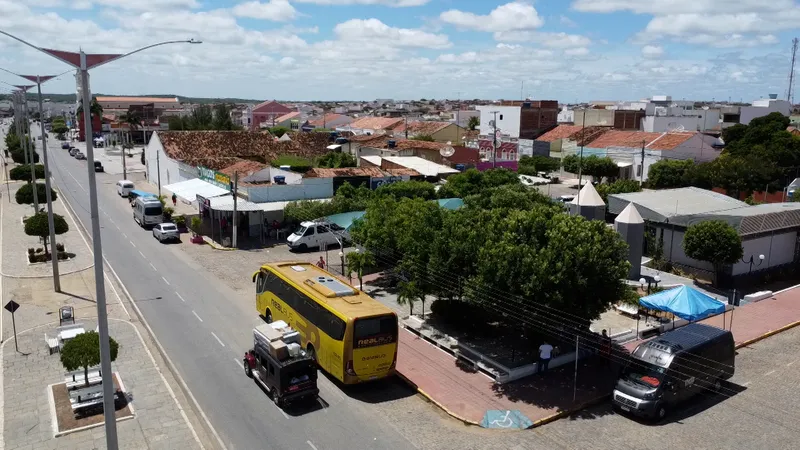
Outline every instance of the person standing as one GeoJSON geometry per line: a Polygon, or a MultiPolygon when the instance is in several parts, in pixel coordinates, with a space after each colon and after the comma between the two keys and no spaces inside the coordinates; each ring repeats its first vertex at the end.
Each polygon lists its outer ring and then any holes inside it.
{"type": "Polygon", "coordinates": [[[325,262],[322,256],[320,256],[320,257],[316,264],[318,268],[325,269],[325,262]]]}
{"type": "Polygon", "coordinates": [[[171,198],[173,203],[173,207],[176,207],[177,199],[177,197],[175,193],[173,193],[171,198]]]}
{"type": "Polygon", "coordinates": [[[611,353],[612,349],[612,342],[611,337],[607,334],[607,330],[603,329],[601,333],[601,340],[600,355],[603,360],[604,364],[609,367],[612,365],[611,353]]]}
{"type": "Polygon", "coordinates": [[[537,373],[544,374],[548,369],[549,363],[552,356],[553,346],[546,341],[545,340],[539,348],[539,359],[537,367],[537,373]]]}

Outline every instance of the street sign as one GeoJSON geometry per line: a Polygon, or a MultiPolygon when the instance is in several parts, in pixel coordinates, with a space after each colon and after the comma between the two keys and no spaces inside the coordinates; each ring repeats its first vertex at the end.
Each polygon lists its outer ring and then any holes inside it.
{"type": "Polygon", "coordinates": [[[13,300],[11,300],[3,307],[12,314],[21,306],[13,300]]]}

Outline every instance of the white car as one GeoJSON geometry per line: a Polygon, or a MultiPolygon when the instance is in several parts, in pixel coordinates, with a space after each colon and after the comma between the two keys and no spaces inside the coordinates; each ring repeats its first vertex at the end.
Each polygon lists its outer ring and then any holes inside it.
{"type": "Polygon", "coordinates": [[[180,240],[180,234],[177,227],[174,223],[162,223],[160,224],[154,225],[152,231],[153,237],[157,239],[162,243],[165,241],[176,240],[174,241],[180,240]]]}

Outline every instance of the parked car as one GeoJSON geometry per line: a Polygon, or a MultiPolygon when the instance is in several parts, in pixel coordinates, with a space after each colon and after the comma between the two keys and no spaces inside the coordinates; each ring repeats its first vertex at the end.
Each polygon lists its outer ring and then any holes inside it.
{"type": "Polygon", "coordinates": [[[75,154],[75,158],[79,160],[85,160],[86,158],[86,157],[81,151],[77,151],[75,154]]]}
{"type": "Polygon", "coordinates": [[[61,145],[61,149],[70,149],[70,144],[67,142],[62,142],[61,145]]]}
{"type": "Polygon", "coordinates": [[[154,225],[152,231],[153,237],[157,239],[162,243],[166,241],[176,240],[175,241],[180,240],[180,234],[177,227],[174,223],[163,223],[154,225]]]}
{"type": "Polygon", "coordinates": [[[69,150],[69,155],[71,156],[75,156],[75,155],[78,151],[78,149],[74,147],[71,147],[69,150]]]}

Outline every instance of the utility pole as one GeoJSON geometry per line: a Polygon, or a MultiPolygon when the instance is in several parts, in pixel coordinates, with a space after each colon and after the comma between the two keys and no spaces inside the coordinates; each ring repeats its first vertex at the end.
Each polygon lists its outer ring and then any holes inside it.
{"type": "Polygon", "coordinates": [[[456,122],[457,127],[456,130],[457,134],[456,139],[456,145],[461,145],[460,138],[460,127],[461,129],[460,120],[460,97],[461,91],[457,92],[457,101],[456,122]]]}
{"type": "Polygon", "coordinates": [[[128,143],[123,143],[121,146],[122,151],[121,155],[122,157],[123,177],[124,180],[127,180],[126,159],[126,144],[128,143]]]}
{"type": "MultiPolygon", "coordinates": [[[[48,163],[48,155],[46,143],[46,132],[43,118],[42,99],[41,86],[42,78],[36,75],[36,80],[38,91],[38,103],[40,115],[42,154],[45,176],[45,186],[49,231],[49,235],[51,246],[51,256],[53,275],[54,291],[61,292],[60,281],[60,277],[58,265],[58,251],[56,247],[56,238],[53,211],[51,190],[50,175],[48,163]]],[[[45,81],[55,77],[45,77],[45,81]]],[[[36,185],[34,184],[34,192],[36,192],[36,185]]]]}
{"type": "Polygon", "coordinates": [[[408,139],[408,127],[407,114],[404,114],[404,127],[405,139],[408,139]]]}
{"type": "Polygon", "coordinates": [[[238,171],[234,173],[233,190],[233,218],[232,222],[233,224],[232,247],[237,249],[238,219],[238,210],[237,206],[238,190],[238,171]]]}
{"type": "Polygon", "coordinates": [[[156,151],[157,161],[157,173],[158,193],[159,198],[161,195],[161,185],[160,168],[160,164],[159,151],[156,151]]]}
{"type": "Polygon", "coordinates": [[[27,130],[27,138],[23,138],[25,145],[29,148],[30,156],[29,162],[30,162],[32,186],[34,205],[34,214],[38,214],[39,210],[38,191],[36,183],[35,164],[35,143],[32,141],[31,136],[30,124],[28,119],[27,96],[27,91],[31,86],[18,86],[22,91],[23,107],[24,123],[27,130]]]}
{"type": "MultiPolygon", "coordinates": [[[[579,180],[578,188],[579,192],[577,196],[577,206],[580,207],[580,192],[583,188],[582,183],[582,162],[585,140],[586,140],[585,133],[585,118],[586,110],[582,108],[583,116],[582,120],[581,137],[581,141],[579,161],[579,170],[578,174],[579,176],[578,180],[579,180]]],[[[563,147],[562,149],[562,155],[563,153],[563,147]]]]}
{"type": "Polygon", "coordinates": [[[496,164],[497,142],[497,117],[498,111],[492,111],[489,113],[493,114],[494,119],[492,120],[493,126],[493,134],[492,167],[496,169],[496,164]]]}
{"type": "Polygon", "coordinates": [[[798,38],[794,38],[792,42],[792,50],[791,67],[789,77],[789,84],[788,88],[787,101],[793,104],[793,94],[794,72],[799,41],[798,38]]]}
{"type": "Polygon", "coordinates": [[[21,106],[19,99],[19,93],[18,91],[13,94],[14,106],[14,110],[15,118],[14,120],[17,138],[20,140],[20,147],[23,152],[25,164],[28,164],[28,154],[22,142],[23,137],[22,133],[22,129],[21,106]]]}
{"type": "Polygon", "coordinates": [[[645,151],[646,141],[644,140],[642,141],[641,154],[641,161],[640,182],[640,186],[643,186],[644,164],[645,156],[645,151]]]}

